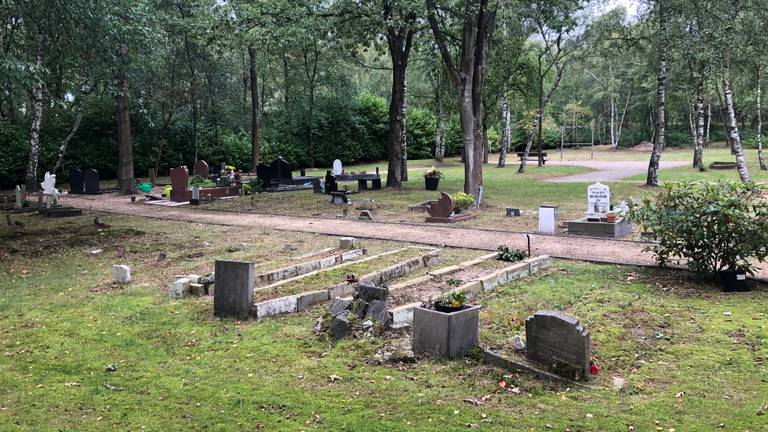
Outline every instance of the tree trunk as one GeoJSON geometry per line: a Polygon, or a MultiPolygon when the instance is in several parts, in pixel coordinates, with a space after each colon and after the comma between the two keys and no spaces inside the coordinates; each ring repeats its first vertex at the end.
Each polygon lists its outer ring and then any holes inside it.
{"type": "Polygon", "coordinates": [[[697,93],[695,101],[695,109],[696,113],[695,120],[695,149],[694,154],[693,167],[702,170],[704,169],[703,160],[703,149],[705,137],[705,123],[704,119],[705,115],[704,111],[703,88],[703,82],[697,86],[697,93]]]}
{"type": "MultiPolygon", "coordinates": [[[[30,141],[28,155],[28,163],[26,171],[25,180],[27,191],[33,192],[38,190],[37,173],[39,156],[40,138],[40,133],[43,110],[43,80],[41,76],[32,89],[32,109],[30,135],[30,141]]],[[[44,38],[42,33],[38,32],[36,38],[36,70],[42,71],[43,61],[44,38]]]]}
{"type": "Polygon", "coordinates": [[[75,102],[79,105],[75,117],[75,119],[70,131],[62,141],[60,145],[56,161],[51,170],[52,175],[56,173],[63,163],[64,157],[69,143],[79,128],[86,108],[87,96],[90,89],[89,82],[89,73],[85,71],[75,102]]]}
{"type": "MultiPolygon", "coordinates": [[[[128,82],[122,58],[118,66],[116,77],[118,92],[116,97],[117,109],[118,139],[119,160],[118,161],[118,186],[121,194],[132,194],[135,190],[135,184],[133,160],[133,151],[131,135],[130,114],[128,100],[128,82]]],[[[122,56],[126,56],[127,48],[123,47],[121,51],[122,56]]]]}
{"type": "Polygon", "coordinates": [[[745,160],[737,122],[731,79],[731,55],[730,48],[726,48],[724,66],[724,72],[722,77],[724,94],[728,117],[727,118],[727,128],[736,162],[737,168],[741,181],[745,183],[751,182],[751,178],[745,160]]]}
{"type": "Polygon", "coordinates": [[[610,99],[610,122],[609,127],[611,143],[611,149],[614,150],[617,148],[617,141],[615,131],[615,121],[616,114],[615,97],[611,96],[610,99]]]}
{"type": "Polygon", "coordinates": [[[544,165],[543,158],[543,144],[542,140],[543,130],[543,115],[545,107],[544,98],[543,91],[544,93],[544,76],[540,76],[539,101],[539,105],[541,112],[538,119],[537,126],[537,150],[538,154],[537,159],[537,166],[541,167],[544,165]]]}
{"type": "Polygon", "coordinates": [[[258,74],[256,62],[256,53],[254,45],[248,46],[249,64],[250,87],[251,99],[251,172],[256,173],[257,167],[260,162],[260,113],[258,79],[258,74]]]}
{"type": "Polygon", "coordinates": [[[511,128],[510,123],[510,116],[509,101],[506,94],[502,97],[501,112],[502,118],[501,124],[502,130],[500,152],[497,168],[501,168],[505,167],[506,161],[506,156],[509,149],[511,128]]]}
{"type": "Polygon", "coordinates": [[[435,146],[434,157],[436,162],[443,163],[445,154],[444,139],[442,133],[442,122],[441,101],[439,87],[435,94],[435,140],[434,138],[435,146]]]}
{"type": "Polygon", "coordinates": [[[402,152],[403,148],[401,144],[403,125],[402,107],[405,96],[405,82],[406,66],[402,61],[401,57],[391,51],[393,63],[393,78],[391,92],[391,98],[389,108],[389,129],[388,152],[388,169],[386,187],[400,188],[402,184],[402,170],[403,166],[402,157],[402,152]]]}
{"type": "Polygon", "coordinates": [[[653,150],[650,158],[646,181],[646,185],[651,186],[658,186],[658,169],[662,151],[666,145],[666,113],[665,109],[666,101],[667,73],[667,48],[668,44],[667,23],[667,0],[659,0],[659,33],[658,56],[657,89],[656,99],[657,107],[653,150]]]}
{"type": "Polygon", "coordinates": [[[408,164],[407,139],[406,135],[407,125],[408,91],[408,81],[407,62],[405,65],[405,72],[403,84],[403,96],[401,112],[402,123],[401,126],[400,142],[401,154],[401,181],[403,182],[408,181],[408,164]]]}
{"type": "MultiPolygon", "coordinates": [[[[526,146],[524,150],[518,170],[518,174],[524,174],[526,169],[528,156],[533,143],[534,135],[540,128],[544,110],[549,101],[554,94],[561,81],[563,73],[563,66],[559,63],[555,65],[556,69],[556,79],[545,98],[541,102],[535,114],[533,128],[529,131],[526,142],[526,146]]],[[[543,164],[542,158],[540,149],[539,154],[539,163],[543,164]]]]}
{"type": "Polygon", "coordinates": [[[711,116],[711,104],[707,104],[706,125],[705,146],[708,146],[710,142],[710,138],[711,116]]]}
{"type": "Polygon", "coordinates": [[[767,168],[763,152],[763,136],[762,129],[763,131],[762,116],[762,65],[758,65],[756,68],[756,79],[757,83],[756,96],[757,131],[756,136],[758,148],[758,157],[760,169],[765,171],[767,168]]]}
{"type": "Polygon", "coordinates": [[[193,125],[192,132],[192,142],[194,153],[194,159],[196,163],[198,159],[198,119],[199,117],[197,95],[197,78],[189,40],[186,34],[184,36],[184,43],[188,67],[190,74],[190,100],[192,111],[192,121],[193,125]]]}
{"type": "Polygon", "coordinates": [[[489,156],[490,150],[487,133],[488,127],[488,119],[485,113],[485,105],[483,102],[482,107],[483,112],[482,131],[483,155],[483,164],[487,164],[489,156]]]}

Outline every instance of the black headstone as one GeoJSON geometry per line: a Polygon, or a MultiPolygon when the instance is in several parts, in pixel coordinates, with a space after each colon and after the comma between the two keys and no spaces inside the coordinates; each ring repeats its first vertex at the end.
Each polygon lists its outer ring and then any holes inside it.
{"type": "Polygon", "coordinates": [[[283,158],[278,156],[270,165],[272,178],[279,180],[284,179],[288,180],[292,179],[292,165],[283,158]]]}
{"type": "Polygon", "coordinates": [[[254,278],[254,266],[253,262],[225,261],[216,260],[215,266],[214,316],[227,317],[243,320],[248,318],[253,302],[254,278]]]}
{"type": "Polygon", "coordinates": [[[329,169],[325,177],[325,190],[326,194],[330,194],[332,192],[337,192],[338,190],[338,185],[336,181],[336,179],[333,175],[329,169]]]}
{"type": "Polygon", "coordinates": [[[99,172],[94,169],[86,169],[84,172],[84,188],[86,194],[100,194],[99,179],[99,172]]]}
{"type": "Polygon", "coordinates": [[[271,187],[270,186],[272,178],[272,172],[270,166],[265,164],[259,164],[256,169],[256,173],[258,178],[262,181],[262,187],[265,188],[271,187]]]}
{"type": "Polygon", "coordinates": [[[69,192],[73,194],[83,194],[83,186],[84,182],[83,173],[81,169],[77,168],[73,168],[70,170],[69,177],[70,188],[69,192]]]}

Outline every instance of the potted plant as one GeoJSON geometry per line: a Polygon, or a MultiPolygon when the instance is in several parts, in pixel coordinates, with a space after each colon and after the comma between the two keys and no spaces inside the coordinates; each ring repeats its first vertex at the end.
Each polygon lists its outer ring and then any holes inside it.
{"type": "Polygon", "coordinates": [[[763,195],[763,191],[758,185],[719,181],[715,182],[697,182],[667,183],[662,191],[652,199],[647,197],[640,203],[629,202],[628,217],[642,225],[645,230],[653,233],[657,241],[646,248],[654,253],[660,265],[683,263],[693,272],[703,275],[713,275],[720,283],[724,291],[747,291],[747,274],[753,274],[752,265],[756,262],[764,262],[768,256],[768,205],[763,195]]]}
{"type": "Polygon", "coordinates": [[[474,196],[463,192],[459,192],[451,196],[455,206],[454,211],[457,214],[470,209],[475,202],[474,196]]]}
{"type": "Polygon", "coordinates": [[[467,296],[464,292],[459,291],[448,295],[433,303],[413,308],[412,336],[412,347],[415,352],[427,353],[444,357],[453,358],[478,345],[479,335],[479,314],[480,306],[466,305],[467,296]]]}
{"type": "Polygon", "coordinates": [[[524,251],[516,249],[511,249],[505,245],[500,245],[497,249],[497,260],[501,261],[510,262],[514,262],[521,261],[527,258],[528,254],[524,251]]]}
{"type": "Polygon", "coordinates": [[[439,170],[433,169],[424,174],[425,182],[425,186],[426,190],[435,191],[437,190],[440,181],[443,177],[443,174],[439,170]]]}

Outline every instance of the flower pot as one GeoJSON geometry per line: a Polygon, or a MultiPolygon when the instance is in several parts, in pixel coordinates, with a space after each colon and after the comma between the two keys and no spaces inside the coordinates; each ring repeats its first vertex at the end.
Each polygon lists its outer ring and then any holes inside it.
{"type": "Polygon", "coordinates": [[[465,306],[461,309],[450,313],[419,307],[413,308],[413,318],[412,329],[413,333],[412,346],[414,351],[431,354],[444,357],[453,358],[478,345],[479,337],[479,314],[480,306],[465,306]]]}
{"type": "Polygon", "coordinates": [[[741,270],[729,270],[725,271],[719,271],[718,275],[721,285],[722,290],[726,292],[742,292],[749,291],[747,284],[747,275],[745,271],[741,270]]]}
{"type": "Polygon", "coordinates": [[[437,190],[439,184],[440,178],[438,177],[425,177],[425,186],[426,190],[435,191],[437,190]]]}
{"type": "Polygon", "coordinates": [[[612,212],[610,212],[606,215],[606,219],[607,223],[615,223],[616,221],[616,214],[612,212]]]}
{"type": "Polygon", "coordinates": [[[455,307],[438,302],[434,302],[434,309],[440,312],[449,313],[458,312],[468,307],[465,305],[455,307]]]}

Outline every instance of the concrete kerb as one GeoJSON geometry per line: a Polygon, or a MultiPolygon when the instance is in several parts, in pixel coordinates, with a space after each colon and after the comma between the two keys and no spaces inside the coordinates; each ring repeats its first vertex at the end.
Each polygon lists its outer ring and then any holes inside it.
{"type": "Polygon", "coordinates": [[[285,267],[275,270],[258,274],[255,277],[255,283],[258,284],[275,282],[303,275],[310,272],[335,266],[344,262],[353,260],[366,254],[366,249],[355,249],[357,250],[348,251],[331,256],[285,267]]]}
{"type": "MultiPolygon", "coordinates": [[[[518,262],[478,279],[472,280],[454,289],[447,292],[450,293],[462,291],[470,295],[476,295],[482,292],[493,290],[497,286],[513,280],[523,278],[535,273],[544,268],[548,267],[550,262],[550,258],[547,254],[532,258],[528,258],[522,262],[518,262]]],[[[393,325],[398,326],[403,326],[409,324],[413,318],[413,308],[422,304],[420,303],[411,303],[396,307],[390,310],[393,317],[393,325]]],[[[398,285],[397,289],[409,287],[424,282],[423,277],[398,285]]],[[[485,257],[485,259],[489,259],[497,254],[493,254],[485,257]]],[[[485,260],[481,260],[474,263],[477,264],[485,260]]],[[[429,277],[436,277],[430,274],[429,277]]]]}
{"type": "MultiPolygon", "coordinates": [[[[261,319],[280,314],[295,313],[337,297],[345,297],[352,294],[353,284],[343,283],[324,290],[318,290],[267,300],[253,305],[253,312],[257,319],[261,319]]],[[[441,259],[443,252],[439,249],[420,247],[412,247],[416,249],[425,249],[429,252],[422,256],[409,259],[379,271],[368,274],[360,278],[360,282],[373,283],[382,283],[405,274],[422,267],[431,265],[441,259]]],[[[393,251],[366,258],[368,260],[402,251],[409,248],[393,251]]],[[[254,291],[264,290],[261,288],[254,291]]],[[[289,279],[282,282],[291,281],[289,279]]],[[[311,273],[317,273],[321,271],[311,273]]]]}

